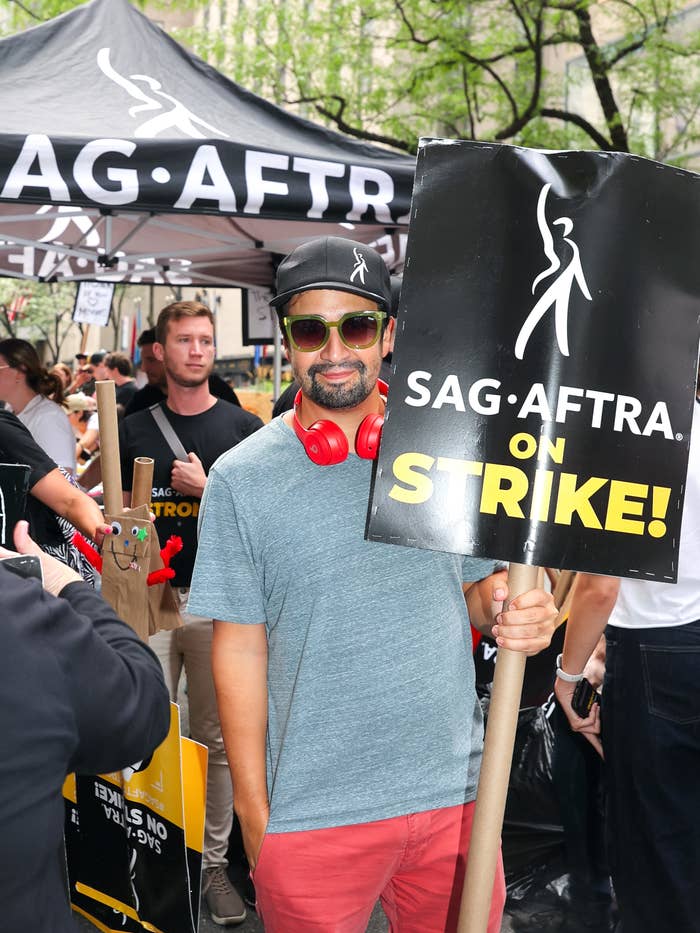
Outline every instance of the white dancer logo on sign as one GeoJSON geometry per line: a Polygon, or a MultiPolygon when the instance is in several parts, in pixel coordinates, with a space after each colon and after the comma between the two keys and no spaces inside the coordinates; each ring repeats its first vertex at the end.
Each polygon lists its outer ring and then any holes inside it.
{"type": "MultiPolygon", "coordinates": [[[[570,218],[563,216],[553,221],[552,227],[559,226],[563,227],[562,240],[571,247],[573,254],[569,263],[549,286],[532,309],[522,326],[515,343],[515,358],[523,359],[526,345],[536,326],[552,305],[555,310],[555,333],[560,352],[565,356],[569,357],[568,334],[568,313],[572,287],[575,281],[586,299],[592,301],[591,296],[584,276],[578,246],[569,236],[573,229],[573,223],[570,218]]],[[[554,239],[548,227],[545,212],[546,200],[551,184],[545,184],[541,190],[537,207],[537,220],[543,242],[544,252],[551,264],[533,280],[532,289],[533,296],[538,283],[559,271],[561,263],[554,249],[554,239]]]]}
{"type": "Polygon", "coordinates": [[[166,130],[175,129],[192,138],[204,139],[205,135],[197,127],[201,127],[222,137],[229,138],[228,134],[216,128],[196,115],[177,99],[163,90],[159,81],[147,75],[135,74],[126,77],[118,73],[110,63],[110,48],[101,48],[97,54],[97,63],[103,74],[141,103],[130,108],[128,112],[131,117],[143,111],[163,111],[135,128],[134,134],[135,138],[154,138],[166,130]],[[136,82],[147,85],[152,93],[145,91],[136,82]],[[165,111],[165,102],[172,108],[165,111]]]}

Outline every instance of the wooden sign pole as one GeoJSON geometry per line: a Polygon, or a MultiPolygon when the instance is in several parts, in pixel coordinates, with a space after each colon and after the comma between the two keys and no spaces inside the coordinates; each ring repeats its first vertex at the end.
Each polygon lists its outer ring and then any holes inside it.
{"type": "MultiPolygon", "coordinates": [[[[499,848],[524,675],[526,655],[499,647],[498,652],[484,745],[464,887],[458,924],[458,933],[486,933],[487,929],[499,848]]],[[[537,586],[538,567],[510,563],[508,578],[509,602],[521,594],[537,586]]]]}

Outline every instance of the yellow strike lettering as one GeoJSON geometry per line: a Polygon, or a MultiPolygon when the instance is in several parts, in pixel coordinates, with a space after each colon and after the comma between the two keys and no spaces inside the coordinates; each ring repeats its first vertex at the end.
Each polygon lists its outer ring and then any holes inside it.
{"type": "Polygon", "coordinates": [[[463,513],[464,509],[466,489],[466,475],[481,476],[483,471],[483,463],[479,461],[474,461],[445,457],[438,457],[436,467],[438,471],[448,472],[449,476],[447,507],[457,514],[463,513]]]}
{"type": "Polygon", "coordinates": [[[194,502],[192,508],[192,517],[197,517],[199,512],[200,504],[199,502],[194,502]]]}
{"type": "Polygon", "coordinates": [[[538,456],[538,460],[544,461],[549,457],[556,463],[561,464],[563,461],[565,445],[565,438],[561,437],[557,438],[553,441],[549,438],[545,437],[541,437],[539,443],[538,456]]]}
{"type": "Polygon", "coordinates": [[[666,515],[671,494],[671,488],[667,487],[654,486],[652,490],[652,512],[653,518],[649,523],[647,530],[650,535],[655,538],[659,538],[665,535],[667,528],[664,520],[666,515]]]}
{"type": "Polygon", "coordinates": [[[162,502],[150,502],[150,511],[153,512],[156,517],[160,517],[162,502]]]}
{"type": "Polygon", "coordinates": [[[529,518],[534,521],[547,522],[550,507],[553,479],[554,475],[552,471],[536,470],[533,485],[533,494],[530,509],[529,518]]]}
{"type": "Polygon", "coordinates": [[[590,498],[598,491],[607,484],[608,480],[593,476],[576,489],[577,474],[561,473],[554,521],[559,524],[572,525],[572,515],[577,512],[584,527],[602,529],[602,526],[590,502],[590,498]]]}
{"type": "Polygon", "coordinates": [[[543,462],[550,458],[557,463],[562,463],[565,449],[565,437],[557,438],[553,441],[547,437],[540,437],[539,443],[532,434],[522,432],[512,436],[509,442],[509,452],[515,459],[531,459],[537,452],[537,459],[543,462]]]}
{"type": "Polygon", "coordinates": [[[407,504],[420,504],[426,501],[433,495],[433,484],[430,477],[416,471],[419,470],[429,471],[435,462],[435,458],[416,452],[406,452],[395,459],[393,465],[393,474],[398,482],[405,484],[408,488],[394,484],[389,493],[389,497],[397,501],[407,504]]]}
{"type": "Polygon", "coordinates": [[[490,464],[486,463],[485,467],[480,506],[480,512],[487,514],[497,514],[499,504],[508,516],[514,518],[525,518],[524,514],[519,504],[528,492],[528,479],[526,474],[521,470],[515,467],[499,464],[490,464]]]}
{"type": "Polygon", "coordinates": [[[535,455],[537,448],[537,443],[534,437],[526,433],[522,432],[513,436],[509,442],[509,451],[512,456],[517,459],[528,459],[535,455]]]}
{"type": "Polygon", "coordinates": [[[162,513],[163,517],[174,518],[176,515],[176,507],[174,502],[163,503],[162,513]]]}
{"type": "Polygon", "coordinates": [[[176,510],[178,517],[190,517],[193,511],[193,507],[191,502],[179,502],[177,506],[176,510]]]}
{"type": "Polygon", "coordinates": [[[644,502],[648,494],[648,485],[630,482],[611,480],[610,491],[605,522],[605,530],[640,535],[644,533],[644,522],[626,517],[632,515],[639,516],[643,514],[644,502]]]}

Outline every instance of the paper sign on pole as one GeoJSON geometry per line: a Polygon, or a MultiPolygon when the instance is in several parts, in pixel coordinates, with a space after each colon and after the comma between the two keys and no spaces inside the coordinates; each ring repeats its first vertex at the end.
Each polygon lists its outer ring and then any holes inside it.
{"type": "Polygon", "coordinates": [[[419,152],[391,385],[368,529],[369,539],[540,565],[672,582],[676,580],[679,536],[697,370],[700,296],[700,176],[622,153],[533,151],[514,147],[446,140],[423,140],[419,152]]]}
{"type": "Polygon", "coordinates": [[[109,320],[115,287],[114,283],[90,281],[84,281],[79,283],[77,290],[72,318],[74,323],[89,325],[106,326],[109,320]]]}
{"type": "Polygon", "coordinates": [[[242,289],[242,342],[243,346],[273,344],[277,327],[275,312],[271,309],[269,303],[273,296],[270,289],[242,289]]]}

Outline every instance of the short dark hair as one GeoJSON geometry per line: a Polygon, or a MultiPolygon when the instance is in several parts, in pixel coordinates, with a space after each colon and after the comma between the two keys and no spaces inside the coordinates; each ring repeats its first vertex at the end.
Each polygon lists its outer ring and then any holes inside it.
{"type": "Polygon", "coordinates": [[[151,345],[156,342],[156,332],[155,328],[150,328],[141,332],[137,340],[137,346],[142,347],[146,345],[151,345]]]}
{"type": "Polygon", "coordinates": [[[155,329],[157,342],[162,344],[166,341],[168,329],[170,321],[176,321],[188,317],[206,317],[214,327],[214,318],[210,308],[200,302],[194,301],[178,301],[171,304],[162,309],[158,317],[155,329]]]}
{"type": "Polygon", "coordinates": [[[131,361],[126,354],[119,352],[108,353],[104,358],[104,365],[110,369],[115,369],[123,376],[131,376],[133,372],[131,361]]]}
{"type": "Polygon", "coordinates": [[[106,353],[102,351],[98,351],[90,355],[89,360],[90,365],[97,365],[101,363],[104,359],[106,353]]]}

